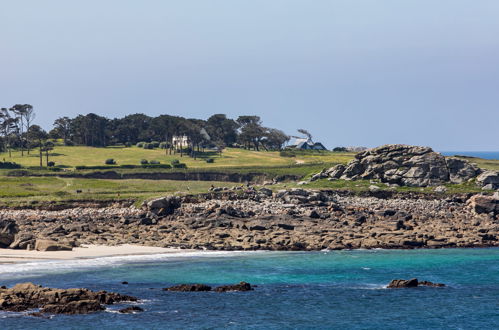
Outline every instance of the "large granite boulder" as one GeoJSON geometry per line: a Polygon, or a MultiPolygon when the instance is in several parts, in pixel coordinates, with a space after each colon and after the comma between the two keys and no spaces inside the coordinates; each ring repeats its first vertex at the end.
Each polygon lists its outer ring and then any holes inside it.
{"type": "Polygon", "coordinates": [[[153,213],[160,216],[168,215],[173,214],[174,211],[181,206],[181,200],[179,196],[168,196],[166,197],[158,198],[150,201],[146,203],[146,208],[153,213]]]}
{"type": "Polygon", "coordinates": [[[16,235],[19,231],[19,227],[17,225],[15,221],[7,220],[0,220],[0,248],[7,248],[15,241],[16,235]]]}
{"type": "Polygon", "coordinates": [[[490,189],[490,190],[499,189],[499,171],[485,171],[477,177],[477,184],[483,187],[486,187],[490,189]]]}
{"type": "Polygon", "coordinates": [[[470,198],[467,202],[473,211],[478,214],[491,214],[495,215],[499,214],[499,193],[495,193],[493,196],[483,195],[475,195],[470,198]]]}
{"type": "Polygon", "coordinates": [[[374,179],[385,183],[419,187],[436,186],[446,183],[462,183],[475,177],[481,173],[480,169],[474,165],[464,160],[457,158],[447,158],[428,147],[401,145],[385,145],[380,147],[367,150],[356,155],[354,160],[346,165],[338,165],[326,171],[330,178],[336,179],[353,180],[365,179],[370,180],[374,179]]]}
{"type": "Polygon", "coordinates": [[[41,239],[37,239],[35,243],[35,250],[40,251],[71,251],[72,247],[64,245],[52,240],[41,239]]]}

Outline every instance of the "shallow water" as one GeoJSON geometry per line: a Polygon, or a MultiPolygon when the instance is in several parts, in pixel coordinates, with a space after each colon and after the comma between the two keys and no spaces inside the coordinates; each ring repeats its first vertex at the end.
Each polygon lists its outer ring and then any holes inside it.
{"type": "Polygon", "coordinates": [[[114,313],[119,306],[111,306],[108,311],[89,315],[71,316],[56,316],[48,320],[10,313],[0,312],[1,329],[114,329],[121,328],[134,329],[239,328],[262,329],[305,328],[380,329],[426,329],[430,328],[481,329],[499,328],[499,248],[487,249],[400,250],[372,250],[313,252],[240,252],[202,253],[137,257],[118,257],[90,260],[45,262],[27,265],[0,265],[0,283],[6,285],[27,281],[54,287],[85,287],[96,290],[103,289],[133,295],[143,299],[144,313],[129,315],[114,313]],[[243,280],[258,285],[253,292],[216,293],[212,292],[190,293],[164,292],[160,288],[181,283],[204,283],[214,285],[235,283],[243,280]],[[410,277],[446,283],[448,288],[384,289],[390,279],[410,277]],[[121,285],[121,281],[128,281],[130,285],[121,285]]]}

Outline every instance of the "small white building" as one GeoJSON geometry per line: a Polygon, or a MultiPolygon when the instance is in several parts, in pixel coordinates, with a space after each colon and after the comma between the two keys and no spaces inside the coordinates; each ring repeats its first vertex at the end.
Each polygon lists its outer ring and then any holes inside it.
{"type": "Polygon", "coordinates": [[[182,136],[173,136],[172,139],[172,144],[175,149],[184,148],[189,146],[190,144],[190,140],[188,136],[184,135],[182,136]]]}

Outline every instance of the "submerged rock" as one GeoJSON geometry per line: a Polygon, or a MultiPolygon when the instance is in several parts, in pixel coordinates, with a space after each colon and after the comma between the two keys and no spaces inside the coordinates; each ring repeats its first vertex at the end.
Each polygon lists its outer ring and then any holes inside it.
{"type": "Polygon", "coordinates": [[[174,286],[168,288],[164,288],[163,290],[168,291],[189,292],[190,292],[211,291],[211,287],[207,285],[201,284],[182,284],[174,286]]]}
{"type": "Polygon", "coordinates": [[[139,312],[143,312],[145,310],[138,306],[131,306],[129,307],[118,310],[120,311],[117,312],[127,314],[131,314],[139,312]]]}
{"type": "Polygon", "coordinates": [[[249,291],[253,290],[253,289],[249,283],[245,282],[240,282],[240,283],[232,285],[228,285],[217,287],[214,291],[218,292],[237,291],[249,291]]]}

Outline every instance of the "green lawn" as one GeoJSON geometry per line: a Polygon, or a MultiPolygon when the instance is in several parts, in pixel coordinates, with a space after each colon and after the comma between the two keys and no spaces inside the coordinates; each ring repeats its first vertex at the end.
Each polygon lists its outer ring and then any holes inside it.
{"type": "MultiPolygon", "coordinates": [[[[185,155],[181,158],[179,153],[175,155],[167,155],[165,150],[159,149],[150,150],[134,147],[127,148],[123,147],[115,147],[97,148],[81,146],[70,147],[66,146],[56,146],[49,154],[49,160],[54,162],[58,165],[62,165],[70,167],[104,165],[106,159],[111,158],[115,160],[118,165],[139,165],[142,159],[159,161],[163,164],[170,164],[172,160],[177,159],[186,164],[190,168],[242,167],[288,166],[293,164],[324,163],[345,163],[352,159],[354,154],[350,153],[316,152],[300,155],[296,157],[280,157],[279,152],[253,151],[235,148],[228,148],[220,155],[216,153],[206,153],[196,160],[185,155]],[[206,163],[205,158],[213,158],[215,163],[206,163]]],[[[0,159],[15,162],[24,166],[39,166],[39,159],[37,150],[33,150],[30,155],[21,156],[19,151],[13,152],[11,159],[7,153],[0,153],[0,159]]]]}

